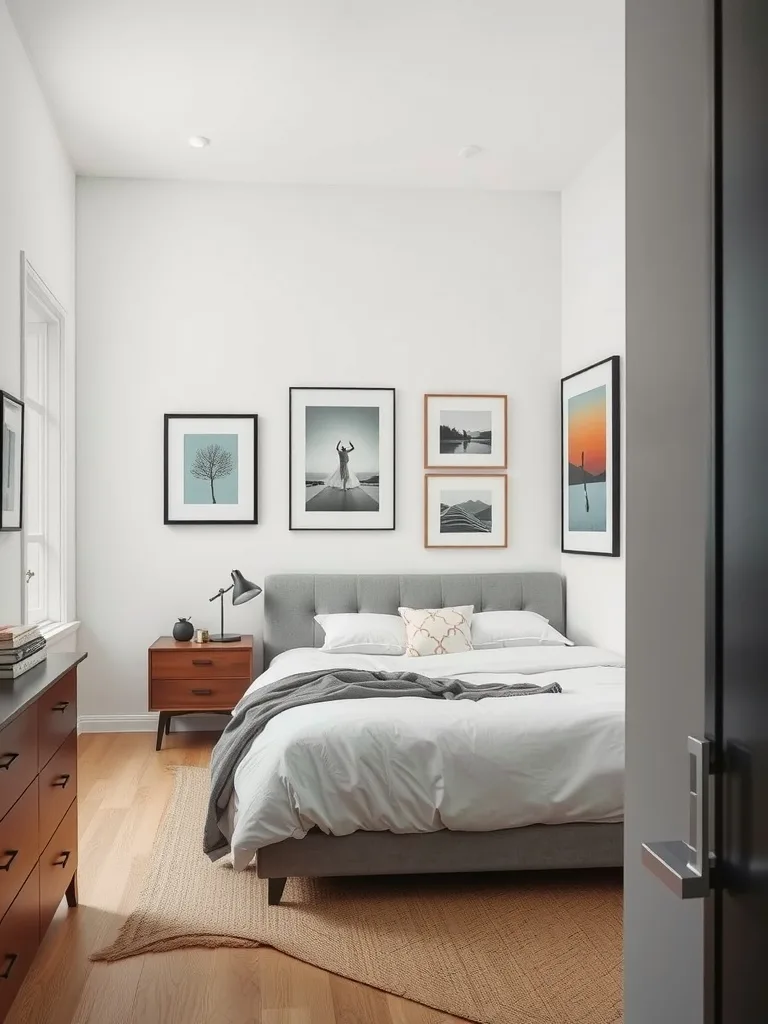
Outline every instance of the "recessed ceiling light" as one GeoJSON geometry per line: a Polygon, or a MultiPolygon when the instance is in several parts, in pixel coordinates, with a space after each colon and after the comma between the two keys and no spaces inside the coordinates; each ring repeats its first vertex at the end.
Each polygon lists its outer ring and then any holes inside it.
{"type": "Polygon", "coordinates": [[[483,152],[483,148],[480,146],[475,144],[471,144],[463,147],[459,152],[459,156],[464,159],[470,159],[477,156],[483,152]]]}
{"type": "Polygon", "coordinates": [[[189,138],[188,143],[191,147],[201,149],[209,147],[211,143],[210,138],[202,135],[197,135],[189,138]]]}

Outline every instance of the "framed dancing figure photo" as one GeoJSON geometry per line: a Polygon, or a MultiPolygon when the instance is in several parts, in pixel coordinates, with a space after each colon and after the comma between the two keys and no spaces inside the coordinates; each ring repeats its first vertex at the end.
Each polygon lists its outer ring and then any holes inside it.
{"type": "Polygon", "coordinates": [[[395,390],[391,388],[318,388],[294,387],[289,390],[289,525],[292,530],[389,530],[395,528],[395,390]]]}
{"type": "Polygon", "coordinates": [[[562,552],[592,554],[617,557],[620,552],[620,414],[619,356],[614,356],[564,378],[561,383],[561,427],[562,433],[561,490],[562,552]]]}

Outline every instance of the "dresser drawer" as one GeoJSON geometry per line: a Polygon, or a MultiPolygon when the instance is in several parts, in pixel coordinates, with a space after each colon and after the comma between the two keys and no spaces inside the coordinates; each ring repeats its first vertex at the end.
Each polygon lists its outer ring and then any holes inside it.
{"type": "Polygon", "coordinates": [[[0,822],[0,919],[6,913],[38,859],[40,847],[38,828],[38,782],[36,778],[0,822]]]}
{"type": "Polygon", "coordinates": [[[76,671],[71,671],[37,700],[38,726],[38,765],[41,769],[59,748],[63,742],[76,727],[77,723],[76,688],[76,671]]]}
{"type": "Polygon", "coordinates": [[[33,705],[12,722],[0,731],[0,818],[4,815],[28,786],[38,771],[37,707],[33,705]]]}
{"type": "Polygon", "coordinates": [[[41,771],[39,777],[39,792],[40,848],[45,846],[69,808],[77,793],[77,733],[73,730],[56,753],[41,771]]]}
{"type": "Polygon", "coordinates": [[[39,867],[40,875],[40,933],[44,934],[61,901],[77,867],[78,855],[78,829],[77,804],[73,803],[40,857],[39,867]]]}
{"type": "Polygon", "coordinates": [[[39,914],[39,883],[38,868],[35,867],[0,923],[0,1021],[5,1017],[36,954],[40,937],[39,914]]]}
{"type": "Polygon", "coordinates": [[[186,710],[207,709],[227,710],[232,708],[240,699],[251,682],[244,677],[239,680],[228,679],[222,680],[154,680],[151,685],[150,697],[152,710],[186,710]]]}
{"type": "MultiPolygon", "coordinates": [[[[153,651],[151,655],[150,669],[152,680],[186,680],[198,678],[219,678],[249,677],[251,672],[251,651],[240,648],[229,651],[225,645],[205,644],[189,650],[153,651]]],[[[253,680],[248,678],[248,684],[253,680]]]]}

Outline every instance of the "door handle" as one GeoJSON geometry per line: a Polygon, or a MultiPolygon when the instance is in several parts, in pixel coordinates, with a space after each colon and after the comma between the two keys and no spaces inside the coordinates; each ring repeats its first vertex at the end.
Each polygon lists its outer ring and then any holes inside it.
{"type": "Polygon", "coordinates": [[[15,760],[19,757],[19,753],[8,753],[0,755],[2,758],[2,763],[0,763],[0,769],[8,770],[15,760]]]}
{"type": "Polygon", "coordinates": [[[51,707],[51,712],[64,712],[69,705],[70,701],[62,701],[51,707]]]}
{"type": "Polygon", "coordinates": [[[51,783],[52,788],[60,788],[65,789],[70,779],[70,774],[63,774],[57,777],[59,780],[51,783]]]}
{"type": "Polygon", "coordinates": [[[197,689],[192,689],[191,691],[193,695],[208,696],[212,695],[213,691],[209,688],[201,688],[197,689]]]}
{"type": "Polygon", "coordinates": [[[10,871],[11,866],[18,855],[19,851],[17,850],[6,850],[1,856],[10,858],[4,864],[0,865],[0,871],[10,871]]]}
{"type": "Polygon", "coordinates": [[[12,954],[6,954],[5,959],[6,963],[5,970],[0,975],[0,980],[8,980],[13,967],[18,958],[18,954],[12,954]]]}
{"type": "Polygon", "coordinates": [[[192,664],[195,666],[210,666],[214,663],[212,659],[192,659],[192,664]]]}
{"type": "Polygon", "coordinates": [[[56,860],[52,862],[52,866],[58,866],[63,868],[67,866],[66,865],[71,855],[71,851],[63,851],[56,860]]]}
{"type": "Polygon", "coordinates": [[[710,821],[710,790],[709,781],[712,774],[711,741],[688,736],[688,746],[690,775],[689,788],[689,818],[690,826],[689,843],[680,840],[646,843],[642,844],[642,861],[645,867],[665,884],[681,899],[694,899],[707,897],[711,889],[711,872],[714,865],[714,856],[709,849],[710,821]]]}

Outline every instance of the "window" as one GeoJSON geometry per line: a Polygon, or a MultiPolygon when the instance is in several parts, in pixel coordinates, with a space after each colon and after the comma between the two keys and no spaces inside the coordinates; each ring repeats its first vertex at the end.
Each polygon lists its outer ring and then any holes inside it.
{"type": "Polygon", "coordinates": [[[50,629],[74,616],[71,595],[73,581],[68,578],[72,563],[68,532],[67,499],[69,490],[67,440],[65,312],[22,255],[22,272],[24,303],[22,322],[22,389],[25,406],[25,433],[22,606],[25,621],[50,629]]]}

